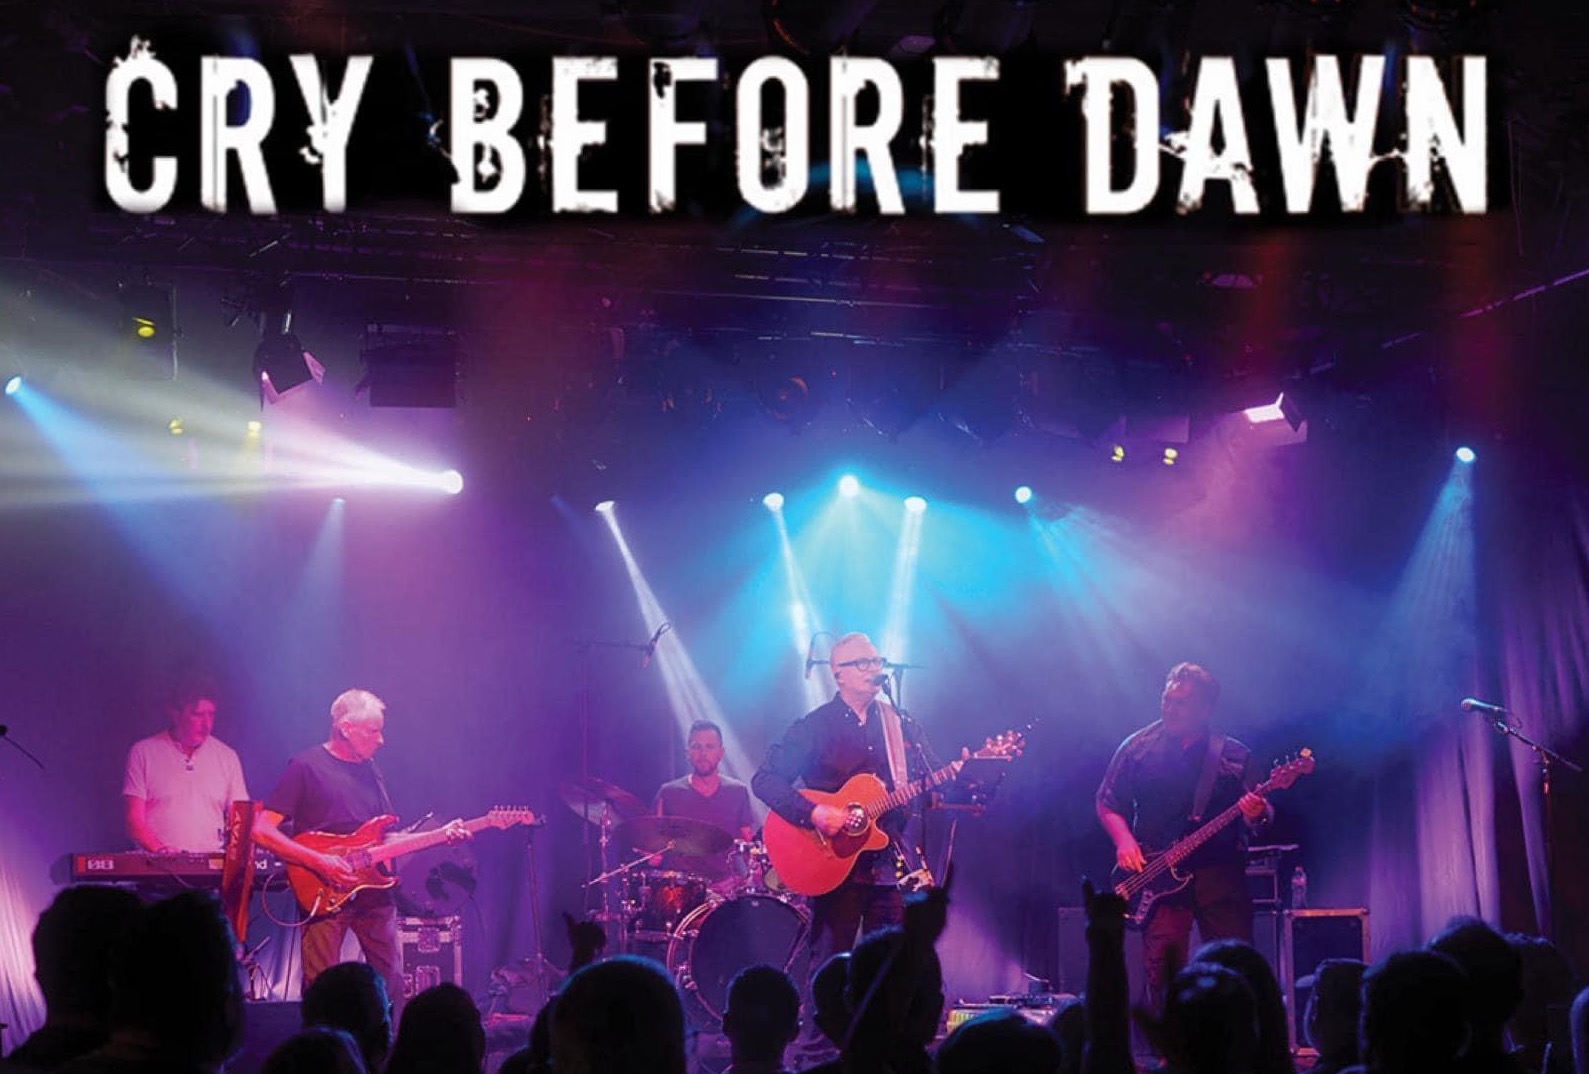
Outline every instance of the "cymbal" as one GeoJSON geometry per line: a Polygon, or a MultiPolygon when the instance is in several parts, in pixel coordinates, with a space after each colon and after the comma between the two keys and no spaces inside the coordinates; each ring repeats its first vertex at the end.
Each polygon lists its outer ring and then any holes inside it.
{"type": "Polygon", "coordinates": [[[647,807],[639,798],[615,785],[594,777],[581,781],[560,784],[557,789],[560,798],[577,814],[594,824],[600,824],[606,811],[612,821],[619,822],[648,813],[647,807]]]}
{"type": "Polygon", "coordinates": [[[670,849],[688,855],[707,856],[724,852],[733,845],[733,836],[728,832],[712,824],[687,818],[647,815],[625,821],[618,829],[617,838],[640,850],[659,851],[670,849]]]}

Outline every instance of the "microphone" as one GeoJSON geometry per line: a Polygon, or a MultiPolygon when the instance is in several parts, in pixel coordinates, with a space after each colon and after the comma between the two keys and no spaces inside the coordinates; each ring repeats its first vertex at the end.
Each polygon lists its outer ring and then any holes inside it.
{"type": "Polygon", "coordinates": [[[1470,697],[1462,700],[1460,704],[1462,710],[1470,712],[1477,712],[1488,715],[1497,716],[1504,716],[1509,714],[1509,710],[1504,707],[1470,697]]]}
{"type": "Polygon", "coordinates": [[[652,661],[660,638],[671,629],[671,622],[664,620],[658,627],[644,647],[641,668],[647,668],[652,661]]]}
{"type": "Polygon", "coordinates": [[[810,680],[812,670],[817,662],[814,658],[814,654],[815,646],[818,635],[814,633],[809,640],[805,662],[804,671],[804,677],[806,681],[810,680]]]}
{"type": "Polygon", "coordinates": [[[881,687],[883,692],[888,698],[891,704],[894,702],[894,696],[891,684],[891,677],[885,673],[873,677],[872,682],[881,687]]]}

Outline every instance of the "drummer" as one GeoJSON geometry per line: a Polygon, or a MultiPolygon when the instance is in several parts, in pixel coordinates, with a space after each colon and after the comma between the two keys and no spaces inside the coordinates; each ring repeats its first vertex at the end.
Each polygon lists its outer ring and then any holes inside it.
{"type": "MultiPolygon", "coordinates": [[[[687,749],[691,772],[687,775],[663,784],[657,793],[653,809],[658,816],[687,818],[709,824],[744,842],[752,839],[754,822],[748,785],[719,772],[724,753],[721,729],[709,720],[698,720],[689,727],[687,749]]],[[[661,856],[660,867],[701,876],[716,886],[736,881],[729,851],[706,856],[670,851],[661,856]]]]}

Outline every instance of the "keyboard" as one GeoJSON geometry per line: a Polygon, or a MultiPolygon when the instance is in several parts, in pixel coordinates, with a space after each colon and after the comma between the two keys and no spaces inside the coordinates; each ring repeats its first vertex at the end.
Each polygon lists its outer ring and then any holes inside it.
{"type": "MultiPolygon", "coordinates": [[[[74,853],[71,860],[71,877],[74,882],[114,881],[169,882],[190,886],[220,886],[224,858],[222,852],[158,854],[142,851],[74,853]]],[[[280,862],[272,855],[257,852],[254,859],[256,876],[263,876],[280,869],[280,862]]]]}

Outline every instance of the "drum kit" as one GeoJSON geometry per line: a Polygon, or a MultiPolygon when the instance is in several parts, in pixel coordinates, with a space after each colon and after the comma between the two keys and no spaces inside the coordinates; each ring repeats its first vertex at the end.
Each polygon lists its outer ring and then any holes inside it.
{"type": "Polygon", "coordinates": [[[652,815],[637,797],[606,781],[591,778],[558,786],[559,797],[577,814],[600,829],[602,871],[584,885],[597,894],[601,911],[594,916],[607,930],[610,950],[648,956],[666,965],[686,997],[710,1022],[720,1021],[730,981],[741,970],[763,962],[789,971],[801,949],[809,926],[809,913],[798,897],[782,889],[760,840],[740,840],[717,826],[690,818],[652,815]],[[662,867],[668,853],[690,858],[722,858],[728,866],[726,878],[719,879],[662,867]],[[612,845],[639,855],[612,868],[607,863],[612,845]]]}

